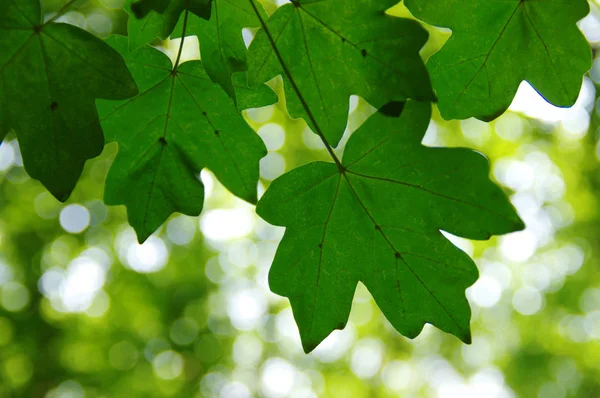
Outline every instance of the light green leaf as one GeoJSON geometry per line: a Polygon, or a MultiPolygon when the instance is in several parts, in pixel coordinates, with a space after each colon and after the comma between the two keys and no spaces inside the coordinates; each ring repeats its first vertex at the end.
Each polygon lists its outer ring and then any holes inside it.
{"type": "Polygon", "coordinates": [[[416,21],[392,17],[384,12],[395,4],[397,0],[359,0],[355,1],[337,0],[299,0],[280,7],[257,34],[249,49],[248,56],[248,73],[250,85],[261,84],[280,74],[284,75],[285,91],[289,113],[294,117],[303,117],[315,132],[324,134],[331,145],[337,145],[343,134],[347,123],[350,95],[359,95],[377,108],[391,101],[402,101],[408,98],[420,100],[432,100],[433,96],[427,73],[418,53],[427,40],[427,33],[416,21]]]}
{"type": "Polygon", "coordinates": [[[485,120],[491,120],[499,116],[509,107],[521,82],[526,80],[548,101],[557,106],[568,107],[575,103],[581,88],[583,75],[591,68],[591,52],[588,43],[575,24],[590,11],[587,0],[549,0],[543,1],[521,0],[483,1],[473,0],[406,0],[406,5],[416,17],[432,25],[451,28],[452,36],[442,49],[431,57],[427,64],[439,100],[438,107],[444,119],[461,119],[476,117],[485,120]]]}
{"type": "Polygon", "coordinates": [[[72,191],[82,171],[85,161],[100,154],[104,145],[104,141],[94,102],[96,98],[113,99],[125,99],[136,95],[137,88],[122,59],[111,47],[89,33],[71,25],[56,23],[43,24],[39,0],[9,0],[3,4],[0,19],[0,136],[4,137],[8,129],[14,129],[22,151],[25,168],[32,178],[40,180],[58,200],[66,200],[72,191]]]}
{"type": "Polygon", "coordinates": [[[477,269],[472,260],[443,236],[440,229],[469,239],[481,239],[522,229],[523,224],[503,192],[488,179],[489,168],[487,160],[478,153],[467,149],[428,148],[420,144],[430,119],[430,104],[408,101],[399,118],[376,113],[349,139],[340,168],[333,163],[316,162],[294,170],[274,181],[258,204],[257,213],[269,223],[287,227],[268,278],[271,290],[290,299],[305,351],[309,352],[334,330],[345,328],[354,292],[359,281],[365,285],[392,325],[405,336],[413,338],[419,334],[425,323],[430,323],[468,343],[470,339],[470,309],[463,291],[477,279],[477,269]]]}
{"type": "MultiPolygon", "coordinates": [[[[130,224],[135,228],[141,243],[151,234],[174,212],[198,216],[203,206],[204,189],[198,178],[200,171],[207,166],[232,193],[249,202],[256,203],[259,172],[259,160],[267,154],[264,144],[246,123],[226,93],[208,78],[200,61],[185,62],[174,69],[167,57],[158,50],[148,47],[127,53],[127,38],[113,37],[109,41],[123,56],[141,90],[137,97],[123,102],[99,101],[98,107],[107,140],[118,142],[119,152],[107,177],[105,203],[113,205],[123,204],[127,206],[130,224]]],[[[247,98],[246,103],[256,107],[275,102],[276,96],[264,85],[247,98]]]]}

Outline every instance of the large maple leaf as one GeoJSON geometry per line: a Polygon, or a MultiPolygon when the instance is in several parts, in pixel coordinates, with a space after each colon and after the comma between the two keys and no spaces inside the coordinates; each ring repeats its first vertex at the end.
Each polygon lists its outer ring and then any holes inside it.
{"type": "Polygon", "coordinates": [[[24,165],[30,176],[41,181],[55,197],[63,201],[67,199],[81,174],[85,161],[100,154],[105,144],[95,105],[95,99],[127,99],[137,94],[137,87],[119,54],[101,40],[79,28],[61,23],[43,23],[39,0],[9,0],[1,6],[0,24],[0,137],[4,137],[9,128],[15,130],[23,155],[24,165]]]}
{"type": "Polygon", "coordinates": [[[334,330],[343,328],[347,322],[354,292],[359,281],[363,282],[393,326],[405,336],[412,338],[419,334],[425,323],[429,323],[470,343],[470,309],[463,291],[477,279],[477,269],[472,260],[443,236],[440,230],[471,239],[481,239],[522,229],[523,224],[503,192],[490,181],[488,161],[480,154],[468,149],[429,148],[419,144],[430,121],[431,104],[408,101],[399,118],[376,113],[349,139],[341,164],[317,162],[296,169],[275,180],[257,205],[257,213],[269,223],[287,227],[268,278],[271,290],[290,299],[305,351],[309,352],[334,330]]]}

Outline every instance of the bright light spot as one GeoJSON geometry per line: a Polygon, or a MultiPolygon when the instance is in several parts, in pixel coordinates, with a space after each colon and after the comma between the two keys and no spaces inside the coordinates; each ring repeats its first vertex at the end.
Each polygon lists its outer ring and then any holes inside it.
{"type": "Polygon", "coordinates": [[[141,273],[150,273],[159,271],[166,265],[168,258],[168,251],[162,239],[155,236],[152,236],[141,245],[136,242],[132,242],[127,251],[127,264],[134,270],[141,273]]]}
{"type": "Polygon", "coordinates": [[[11,281],[13,278],[13,271],[11,267],[4,263],[0,260],[0,286],[7,282],[11,281]]]}
{"type": "Polygon", "coordinates": [[[559,122],[568,118],[569,113],[578,112],[578,108],[584,108],[589,111],[589,102],[594,100],[595,96],[595,89],[593,84],[588,78],[584,78],[584,83],[580,92],[579,97],[575,105],[570,108],[562,108],[556,107],[544,100],[528,82],[522,82],[512,103],[509,109],[516,112],[521,112],[530,117],[553,123],[559,122]]]}
{"type": "Polygon", "coordinates": [[[313,133],[310,128],[306,127],[303,131],[302,136],[303,141],[306,147],[310,149],[317,150],[321,150],[326,149],[325,145],[321,139],[317,134],[313,133]]]}
{"type": "Polygon", "coordinates": [[[247,28],[243,28],[242,31],[242,37],[246,48],[250,48],[249,47],[255,36],[255,34],[251,29],[247,28]]]}
{"type": "Polygon", "coordinates": [[[453,243],[453,245],[457,247],[461,250],[467,254],[472,257],[473,256],[474,248],[472,242],[467,239],[456,236],[444,231],[440,231],[449,241],[453,243]]]}
{"type": "Polygon", "coordinates": [[[522,119],[517,115],[511,112],[507,112],[496,120],[494,125],[496,133],[503,139],[509,141],[514,142],[520,139],[523,133],[524,128],[524,124],[522,119]]]}
{"type": "Polygon", "coordinates": [[[212,210],[207,212],[201,217],[200,224],[201,229],[206,238],[217,241],[229,240],[243,237],[251,233],[255,227],[256,221],[255,215],[250,208],[244,207],[243,208],[225,209],[212,210]]]}
{"type": "Polygon", "coordinates": [[[584,327],[586,332],[591,338],[596,339],[600,339],[600,309],[590,313],[585,317],[584,323],[584,327]]]}
{"type": "Polygon", "coordinates": [[[463,134],[467,140],[476,145],[481,146],[485,144],[490,137],[490,128],[489,124],[474,118],[461,121],[461,126],[463,134]]]}
{"type": "Polygon", "coordinates": [[[87,29],[87,21],[85,15],[81,13],[73,11],[70,11],[61,16],[56,19],[56,22],[66,23],[72,25],[76,26],[82,29],[87,29]]]}
{"type": "Polygon", "coordinates": [[[359,103],[359,97],[355,95],[351,95],[350,97],[349,104],[349,113],[350,113],[354,112],[357,108],[359,103]]]}
{"type": "Polygon", "coordinates": [[[596,83],[600,83],[600,58],[595,58],[597,59],[594,59],[593,65],[589,73],[592,80],[596,83]]]}
{"type": "Polygon", "coordinates": [[[514,262],[524,262],[533,256],[537,248],[537,240],[535,235],[528,230],[525,230],[501,237],[500,242],[500,250],[503,256],[507,259],[514,262]]]}
{"type": "Polygon", "coordinates": [[[76,258],[69,266],[63,280],[60,285],[60,298],[64,307],[60,309],[69,312],[81,312],[90,307],[96,295],[100,290],[104,284],[106,271],[101,265],[87,258],[76,258]]]}
{"type": "Polygon", "coordinates": [[[73,204],[64,207],[60,213],[60,223],[63,229],[68,232],[76,234],[82,232],[87,229],[91,222],[91,218],[89,210],[85,207],[81,205],[77,204],[73,204]]]}
{"type": "Polygon", "coordinates": [[[513,305],[516,310],[520,313],[524,315],[532,315],[538,312],[542,308],[543,304],[543,297],[538,290],[530,287],[524,287],[515,292],[513,299],[513,305]]]}
{"type": "Polygon", "coordinates": [[[575,140],[583,138],[587,133],[590,123],[590,116],[588,112],[584,108],[576,107],[571,112],[567,113],[565,117],[562,121],[563,132],[565,133],[566,138],[575,140]]]}
{"type": "Polygon", "coordinates": [[[110,306],[110,299],[108,295],[101,289],[96,295],[93,300],[91,304],[84,312],[88,317],[94,318],[98,318],[103,316],[108,310],[110,306]]]}
{"type": "Polygon", "coordinates": [[[204,187],[205,196],[205,200],[210,197],[213,191],[215,183],[215,178],[213,174],[207,169],[203,169],[200,173],[200,179],[204,187]]]}
{"type": "Polygon", "coordinates": [[[542,175],[536,175],[534,187],[534,192],[537,198],[538,198],[542,201],[549,202],[556,202],[563,198],[566,188],[564,181],[560,176],[553,174],[542,175]]]}
{"type": "Polygon", "coordinates": [[[186,245],[190,243],[194,237],[196,229],[196,224],[193,218],[184,215],[180,215],[175,217],[168,222],[167,227],[167,235],[170,241],[177,245],[186,245]]]}
{"type": "Polygon", "coordinates": [[[108,36],[112,31],[113,24],[111,18],[104,14],[96,12],[88,15],[87,18],[87,23],[89,30],[99,36],[104,37],[108,36]]]}
{"type": "Polygon", "coordinates": [[[171,380],[176,378],[182,374],[184,362],[183,363],[183,358],[180,354],[176,352],[171,350],[167,350],[159,354],[152,360],[152,364],[154,372],[159,378],[166,380],[171,380]]]}
{"type": "Polygon", "coordinates": [[[584,262],[585,258],[584,252],[580,247],[573,244],[568,244],[559,249],[564,253],[566,258],[566,262],[568,266],[568,270],[567,273],[571,275],[576,273],[580,269],[584,262]]]}
{"type": "Polygon", "coordinates": [[[505,385],[504,378],[501,372],[496,369],[488,368],[478,371],[475,375],[471,377],[468,383],[468,393],[461,397],[474,398],[479,398],[483,397],[490,398],[511,398],[515,396],[510,389],[505,385]]]}
{"type": "Polygon", "coordinates": [[[545,265],[537,263],[532,264],[527,264],[522,272],[522,279],[524,283],[533,287],[538,290],[543,291],[547,289],[550,285],[550,273],[548,269],[545,265]]]}
{"type": "Polygon", "coordinates": [[[0,145],[0,171],[5,171],[9,169],[13,164],[15,158],[15,154],[11,142],[4,141],[0,145]]]}
{"type": "Polygon", "coordinates": [[[600,310],[600,288],[587,288],[584,292],[580,298],[580,307],[584,312],[589,313],[600,310]]]}
{"type": "Polygon", "coordinates": [[[227,383],[227,379],[220,373],[216,372],[212,372],[205,375],[202,379],[200,383],[200,391],[203,397],[214,397],[219,396],[221,391],[227,383]]]}
{"type": "Polygon", "coordinates": [[[231,293],[228,298],[227,309],[227,313],[230,318],[233,325],[235,327],[239,330],[251,330],[255,328],[266,310],[266,302],[263,293],[257,289],[246,289],[231,293]]]}
{"type": "MultiPolygon", "coordinates": [[[[198,38],[194,35],[195,36],[186,36],[181,53],[180,64],[184,63],[188,61],[200,59],[199,44],[198,38]]],[[[170,40],[166,43],[167,47],[156,47],[165,53],[170,58],[172,63],[174,63],[178,57],[181,40],[181,37],[176,39],[170,40]]]]}
{"type": "Polygon", "coordinates": [[[425,134],[422,140],[422,144],[426,146],[434,146],[440,144],[437,140],[438,136],[437,135],[438,130],[437,125],[432,119],[429,124],[425,134]]]}
{"type": "Polygon", "coordinates": [[[407,389],[411,386],[414,377],[412,368],[410,364],[402,361],[392,361],[385,366],[382,372],[382,376],[383,382],[387,388],[393,391],[398,392],[402,390],[407,389]]]}
{"type": "Polygon", "coordinates": [[[227,257],[230,262],[234,265],[240,268],[246,268],[257,261],[258,253],[257,245],[252,241],[248,239],[241,239],[233,242],[229,247],[227,253],[227,257]]]}
{"type": "Polygon", "coordinates": [[[235,340],[233,347],[233,358],[238,366],[248,367],[252,368],[259,364],[261,360],[263,352],[263,343],[258,337],[248,334],[240,334],[235,340]]]}
{"type": "Polygon", "coordinates": [[[382,364],[383,354],[383,347],[381,341],[373,338],[366,338],[358,342],[352,352],[350,366],[353,372],[360,378],[366,379],[372,377],[377,374],[382,364]]]}
{"type": "Polygon", "coordinates": [[[492,307],[497,304],[500,299],[502,292],[502,288],[500,284],[496,279],[486,275],[482,275],[475,284],[467,289],[467,297],[471,300],[478,306],[484,308],[492,307]]]}
{"type": "Polygon", "coordinates": [[[579,27],[586,37],[586,38],[590,43],[594,43],[600,41],[600,22],[594,14],[595,13],[591,12],[585,18],[578,22],[579,27]]]}
{"type": "Polygon", "coordinates": [[[283,156],[277,153],[271,152],[265,157],[260,160],[260,173],[261,177],[267,180],[274,180],[285,172],[286,164],[285,160],[283,156]]]}
{"type": "Polygon", "coordinates": [[[261,137],[269,151],[276,151],[282,148],[285,142],[285,131],[282,126],[276,123],[269,123],[264,125],[258,130],[257,134],[261,137]]]}
{"type": "Polygon", "coordinates": [[[12,312],[16,312],[24,309],[28,305],[30,298],[29,292],[25,286],[17,282],[9,282],[0,287],[0,304],[7,310],[12,312]]]}
{"type": "Polygon", "coordinates": [[[251,394],[249,388],[244,384],[236,381],[223,385],[220,394],[220,398],[251,398],[251,394]]]}
{"type": "Polygon", "coordinates": [[[520,191],[529,189],[533,186],[537,174],[529,164],[525,162],[511,159],[501,159],[495,162],[493,172],[494,170],[494,175],[499,182],[508,187],[516,191],[520,191]]]}
{"type": "Polygon", "coordinates": [[[292,390],[296,375],[296,369],[289,363],[283,359],[279,358],[270,358],[263,364],[261,375],[261,388],[264,395],[268,398],[277,398],[287,396],[292,390]]]}
{"type": "Polygon", "coordinates": [[[487,338],[481,337],[475,337],[471,345],[462,345],[462,356],[465,362],[470,365],[474,367],[480,367],[486,364],[491,361],[492,357],[492,348],[487,338]]]}
{"type": "Polygon", "coordinates": [[[267,107],[255,108],[251,108],[245,111],[248,118],[257,123],[264,123],[268,121],[273,117],[274,111],[274,106],[265,106],[267,107]]]}
{"type": "Polygon", "coordinates": [[[54,397],[59,398],[84,398],[85,395],[82,386],[77,382],[72,380],[68,380],[61,383],[55,390],[51,391],[50,395],[54,398],[54,397]]]}
{"type": "Polygon", "coordinates": [[[343,357],[355,341],[357,333],[354,327],[349,324],[344,330],[335,330],[321,342],[321,344],[310,354],[313,355],[322,362],[329,363],[337,361],[343,357]]]}
{"type": "Polygon", "coordinates": [[[65,273],[64,269],[52,267],[45,271],[41,277],[38,281],[38,287],[42,294],[47,297],[51,299],[55,299],[59,298],[60,294],[60,290],[63,282],[65,278],[65,273]]]}

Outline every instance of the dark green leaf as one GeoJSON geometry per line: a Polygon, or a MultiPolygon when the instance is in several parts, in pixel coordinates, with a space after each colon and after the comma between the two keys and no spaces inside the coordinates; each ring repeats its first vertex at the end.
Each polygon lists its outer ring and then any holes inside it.
{"type": "Polygon", "coordinates": [[[210,20],[192,19],[188,31],[198,37],[201,44],[200,49],[204,65],[208,74],[214,82],[220,84],[230,97],[236,100],[235,91],[231,76],[236,72],[245,72],[247,67],[246,62],[246,56],[247,50],[242,37],[242,29],[247,28],[260,28],[260,20],[254,10],[256,9],[263,20],[267,18],[263,8],[257,0],[213,0],[212,12],[210,20]]]}
{"type": "Polygon", "coordinates": [[[470,258],[446,239],[439,230],[472,239],[481,239],[522,229],[524,225],[502,191],[488,179],[489,167],[486,159],[478,153],[467,149],[430,148],[419,145],[430,120],[430,104],[408,101],[399,119],[376,112],[350,139],[344,154],[342,172],[335,164],[318,162],[296,169],[275,180],[258,204],[257,213],[270,223],[287,227],[270,272],[269,281],[272,291],[290,299],[305,351],[309,352],[334,330],[345,327],[348,317],[354,292],[359,281],[365,284],[386,316],[398,331],[410,338],[417,337],[425,323],[430,323],[470,343],[470,309],[463,291],[477,279],[477,269],[470,258]]]}
{"type": "MultiPolygon", "coordinates": [[[[256,202],[256,193],[259,174],[259,160],[267,154],[264,144],[245,122],[226,93],[208,78],[200,61],[185,62],[174,70],[169,59],[158,50],[148,47],[127,53],[127,38],[115,37],[109,41],[123,56],[141,90],[137,97],[123,102],[99,101],[98,107],[107,140],[119,142],[119,152],[107,178],[105,200],[107,204],[123,204],[127,206],[130,223],[136,230],[139,240],[143,241],[175,211],[189,215],[198,215],[202,209],[204,192],[197,174],[207,166],[231,192],[249,202],[256,202]]],[[[244,102],[257,108],[275,101],[274,93],[264,85],[244,102]]]]}
{"type": "Polygon", "coordinates": [[[208,19],[210,15],[211,0],[128,0],[128,4],[135,17],[139,19],[144,18],[153,13],[160,14],[167,12],[172,12],[176,9],[180,9],[176,17],[176,20],[183,10],[187,8],[192,12],[200,17],[208,19]]]}
{"type": "Polygon", "coordinates": [[[548,101],[557,106],[570,106],[574,104],[580,91],[583,75],[591,68],[591,52],[586,40],[575,24],[590,11],[587,0],[551,0],[543,1],[521,0],[488,1],[468,0],[407,0],[406,5],[416,17],[430,24],[452,29],[453,35],[441,50],[430,58],[427,65],[439,100],[438,106],[443,117],[447,119],[461,119],[476,117],[485,120],[491,120],[503,113],[510,105],[520,83],[526,80],[548,101]]]}
{"type": "Polygon", "coordinates": [[[361,0],[357,1],[335,0],[301,0],[279,7],[264,29],[260,30],[251,45],[248,54],[248,70],[250,85],[262,83],[280,74],[284,75],[287,104],[290,114],[295,117],[303,117],[315,131],[320,130],[332,145],[336,146],[344,132],[347,121],[350,95],[359,95],[378,108],[391,101],[403,101],[409,98],[421,100],[432,100],[433,96],[426,70],[419,56],[419,51],[427,40],[427,32],[415,21],[392,17],[384,13],[387,9],[396,4],[397,0],[361,0]]]}
{"type": "MultiPolygon", "coordinates": [[[[213,0],[210,19],[195,18],[190,16],[186,33],[196,35],[202,44],[200,48],[201,56],[206,71],[213,81],[221,85],[231,98],[236,99],[232,75],[237,72],[244,72],[246,68],[246,49],[242,36],[242,29],[247,28],[260,28],[260,21],[255,13],[250,0],[213,0]]],[[[129,18],[129,28],[130,48],[135,49],[150,42],[156,38],[166,39],[169,35],[173,38],[179,37],[183,27],[176,25],[182,10],[183,0],[173,1],[164,13],[160,14],[155,12],[150,13],[143,19],[129,18]]],[[[266,14],[258,1],[252,0],[261,16],[266,19],[266,14]]],[[[241,83],[242,77],[238,77],[238,83],[241,83]]]]}
{"type": "Polygon", "coordinates": [[[136,95],[137,88],[123,61],[117,52],[96,37],[72,25],[52,23],[43,25],[39,0],[9,0],[3,7],[0,16],[0,125],[2,137],[10,128],[15,130],[23,155],[25,168],[32,177],[39,180],[60,200],[66,200],[75,186],[86,160],[99,155],[104,145],[103,137],[94,102],[95,98],[114,99],[125,99],[136,95]]]}

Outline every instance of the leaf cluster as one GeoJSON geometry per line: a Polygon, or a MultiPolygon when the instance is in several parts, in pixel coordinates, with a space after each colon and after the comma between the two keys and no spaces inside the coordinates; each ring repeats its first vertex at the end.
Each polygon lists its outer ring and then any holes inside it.
{"type": "Polygon", "coordinates": [[[453,30],[451,39],[425,63],[419,54],[429,37],[420,21],[387,15],[397,0],[293,0],[268,15],[258,0],[127,0],[128,37],[110,37],[105,42],[78,28],[51,20],[44,22],[39,0],[7,0],[0,21],[0,135],[14,129],[23,152],[25,168],[60,200],[66,200],[76,184],[86,160],[98,155],[106,142],[117,142],[119,151],[106,180],[105,203],[127,206],[129,220],[142,243],[173,213],[200,215],[205,193],[197,174],[206,167],[236,196],[256,204],[260,161],[267,149],[241,116],[241,110],[271,105],[278,100],[266,83],[281,75],[287,108],[292,117],[303,118],[331,154],[331,162],[313,162],[277,178],[258,203],[257,213],[269,223],[287,227],[268,279],[273,291],[290,299],[305,350],[309,352],[334,330],[345,327],[356,285],[363,282],[394,327],[408,338],[416,337],[427,322],[470,343],[470,310],[463,291],[477,279],[477,268],[469,257],[450,243],[440,231],[476,240],[525,228],[503,191],[490,180],[487,159],[470,149],[429,148],[420,144],[430,120],[433,101],[445,119],[493,119],[507,110],[521,81],[527,80],[550,102],[559,106],[572,106],[591,63],[591,50],[575,23],[590,10],[585,0],[509,1],[406,0],[405,5],[421,22],[453,30]],[[358,95],[379,110],[350,137],[341,160],[335,152],[347,126],[350,95],[358,95]],[[199,38],[201,59],[182,63],[183,44],[189,35],[199,38]],[[176,59],[172,61],[151,44],[169,38],[182,38],[176,59]],[[247,27],[257,32],[247,49],[241,31],[247,27]]]}

